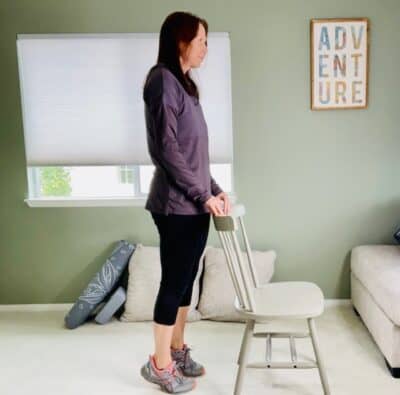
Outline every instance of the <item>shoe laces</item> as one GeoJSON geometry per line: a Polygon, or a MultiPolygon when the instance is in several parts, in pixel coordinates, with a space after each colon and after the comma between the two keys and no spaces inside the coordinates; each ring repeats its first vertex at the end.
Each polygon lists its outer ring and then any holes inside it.
{"type": "Polygon", "coordinates": [[[179,382],[182,382],[183,376],[181,372],[177,369],[177,365],[175,361],[173,361],[173,364],[171,369],[163,370],[161,374],[160,375],[165,384],[168,384],[172,382],[171,378],[175,378],[178,379],[179,382]]]}
{"type": "Polygon", "coordinates": [[[194,349],[186,345],[184,349],[182,350],[176,350],[175,353],[179,355],[179,358],[177,362],[176,360],[176,364],[178,367],[182,367],[188,366],[191,362],[190,351],[194,349]]]}

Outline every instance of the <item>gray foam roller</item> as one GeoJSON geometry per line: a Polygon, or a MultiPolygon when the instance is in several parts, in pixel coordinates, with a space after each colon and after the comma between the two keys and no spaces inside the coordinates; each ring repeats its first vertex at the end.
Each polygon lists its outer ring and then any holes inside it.
{"type": "Polygon", "coordinates": [[[115,313],[122,305],[126,300],[126,293],[123,287],[121,285],[113,294],[108,301],[96,316],[95,321],[99,324],[104,324],[110,321],[115,313]]]}

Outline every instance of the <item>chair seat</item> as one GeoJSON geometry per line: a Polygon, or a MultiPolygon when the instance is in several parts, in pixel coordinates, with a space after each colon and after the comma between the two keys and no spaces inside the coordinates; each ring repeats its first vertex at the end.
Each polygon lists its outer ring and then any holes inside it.
{"type": "Polygon", "coordinates": [[[320,288],[315,283],[307,282],[290,281],[288,282],[275,282],[264,284],[257,288],[253,288],[256,307],[256,312],[249,312],[242,309],[237,298],[235,300],[235,309],[242,315],[246,317],[258,320],[267,319],[299,319],[316,317],[322,314],[324,309],[324,297],[320,288]]]}

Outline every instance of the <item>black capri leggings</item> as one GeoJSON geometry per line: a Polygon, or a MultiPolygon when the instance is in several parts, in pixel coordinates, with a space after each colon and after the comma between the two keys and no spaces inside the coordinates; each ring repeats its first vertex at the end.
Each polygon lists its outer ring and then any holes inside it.
{"type": "Polygon", "coordinates": [[[206,245],[209,231],[210,217],[210,213],[192,215],[170,214],[167,215],[151,212],[154,221],[158,229],[160,240],[161,278],[159,290],[154,307],[153,318],[156,323],[167,325],[174,325],[176,320],[177,313],[179,306],[190,306],[194,280],[198,271],[200,258],[206,245]]]}

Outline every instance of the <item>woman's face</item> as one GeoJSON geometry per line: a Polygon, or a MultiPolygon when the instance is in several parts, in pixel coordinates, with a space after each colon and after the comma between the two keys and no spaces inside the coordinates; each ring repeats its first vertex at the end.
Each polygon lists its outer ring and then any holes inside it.
{"type": "Polygon", "coordinates": [[[199,27],[196,35],[190,43],[185,50],[183,45],[181,48],[181,64],[185,73],[188,70],[193,67],[195,68],[200,66],[201,63],[205,57],[207,52],[207,38],[204,26],[199,22],[199,27]]]}

